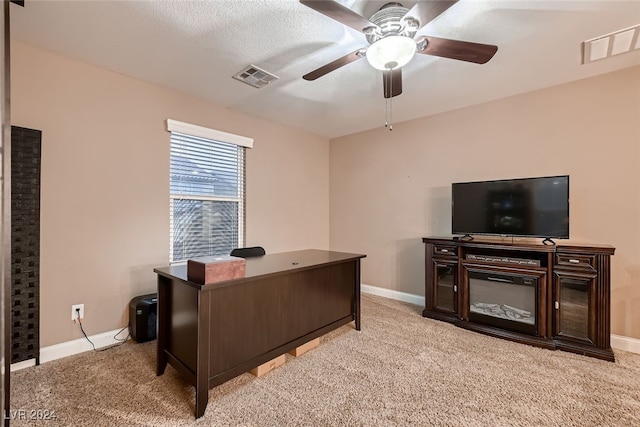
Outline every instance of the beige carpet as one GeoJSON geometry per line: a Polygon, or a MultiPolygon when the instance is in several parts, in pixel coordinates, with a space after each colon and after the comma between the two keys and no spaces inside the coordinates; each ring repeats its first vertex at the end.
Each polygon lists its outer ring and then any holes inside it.
{"type": "MultiPolygon", "coordinates": [[[[420,307],[369,295],[362,295],[362,331],[357,333],[350,324],[322,337],[320,346],[298,358],[288,356],[284,365],[260,378],[246,373],[210,391],[208,408],[203,418],[194,420],[194,389],[183,382],[170,365],[163,376],[155,376],[155,341],[143,344],[129,343],[105,352],[89,352],[12,373],[12,409],[53,411],[58,418],[54,421],[39,421],[38,425],[101,426],[172,426],[195,425],[236,426],[608,426],[640,426],[640,355],[616,350],[617,361],[613,363],[559,351],[549,351],[486,336],[422,317],[420,307]]],[[[33,421],[14,421],[12,425],[34,425],[33,421]]]]}

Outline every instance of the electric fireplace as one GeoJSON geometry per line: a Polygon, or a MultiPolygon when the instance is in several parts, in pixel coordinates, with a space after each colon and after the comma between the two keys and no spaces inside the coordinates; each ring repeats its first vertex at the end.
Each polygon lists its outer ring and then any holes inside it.
{"type": "Polygon", "coordinates": [[[531,335],[538,335],[538,277],[520,274],[483,270],[476,270],[470,269],[468,273],[469,299],[469,320],[474,322],[531,335]]]}

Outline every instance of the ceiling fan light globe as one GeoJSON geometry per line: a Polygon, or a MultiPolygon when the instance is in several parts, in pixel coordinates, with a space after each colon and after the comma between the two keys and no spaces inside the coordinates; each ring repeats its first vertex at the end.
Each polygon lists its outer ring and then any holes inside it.
{"type": "Polygon", "coordinates": [[[404,36],[393,35],[385,37],[375,42],[367,49],[366,56],[369,63],[375,68],[381,70],[390,70],[402,67],[408,63],[414,57],[416,50],[416,43],[414,39],[404,36]]]}

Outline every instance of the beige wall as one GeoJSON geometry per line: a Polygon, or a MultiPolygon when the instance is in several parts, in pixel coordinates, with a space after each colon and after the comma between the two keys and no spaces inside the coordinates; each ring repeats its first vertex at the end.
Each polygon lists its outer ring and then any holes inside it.
{"type": "Polygon", "coordinates": [[[450,186],[452,182],[566,174],[570,175],[570,241],[609,244],[617,247],[612,262],[612,333],[640,339],[640,66],[621,71],[395,125],[392,133],[383,128],[332,140],[330,153],[331,205],[331,249],[367,253],[362,270],[362,283],[424,296],[424,250],[420,237],[450,234],[450,186]]]}
{"type": "Polygon", "coordinates": [[[46,346],[81,337],[79,329],[71,320],[71,304],[85,303],[85,330],[89,335],[124,327],[128,318],[128,303],[132,297],[156,291],[155,276],[151,269],[168,264],[169,238],[169,135],[165,129],[165,119],[170,118],[255,138],[254,148],[247,151],[247,245],[264,245],[268,253],[307,248],[329,249],[329,144],[328,140],[226,110],[206,102],[20,44],[12,47],[12,113],[14,125],[42,130],[41,257],[41,345],[46,346]]]}

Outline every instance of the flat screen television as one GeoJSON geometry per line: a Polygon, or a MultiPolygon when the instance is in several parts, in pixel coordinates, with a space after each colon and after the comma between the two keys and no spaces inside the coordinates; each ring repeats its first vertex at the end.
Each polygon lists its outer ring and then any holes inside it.
{"type": "Polygon", "coordinates": [[[452,233],[467,235],[489,235],[554,238],[569,238],[569,175],[559,176],[452,183],[452,233]]]}

